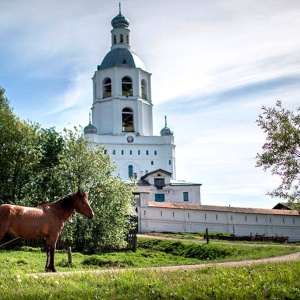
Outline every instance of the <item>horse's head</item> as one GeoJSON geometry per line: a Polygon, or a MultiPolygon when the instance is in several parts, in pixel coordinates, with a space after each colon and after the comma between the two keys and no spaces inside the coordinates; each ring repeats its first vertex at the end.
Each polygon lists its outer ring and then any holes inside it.
{"type": "Polygon", "coordinates": [[[83,215],[89,219],[92,219],[94,215],[94,213],[89,204],[88,196],[86,192],[79,190],[74,194],[73,193],[74,201],[74,209],[79,213],[83,215]]]}

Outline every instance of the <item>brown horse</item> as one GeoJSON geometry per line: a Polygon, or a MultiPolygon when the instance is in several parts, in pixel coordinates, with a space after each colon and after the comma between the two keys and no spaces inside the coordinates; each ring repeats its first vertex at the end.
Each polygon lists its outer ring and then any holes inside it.
{"type": "Polygon", "coordinates": [[[0,241],[7,231],[18,237],[29,239],[45,237],[47,239],[46,244],[46,249],[47,257],[45,269],[47,271],[57,272],[54,263],[54,257],[57,240],[63,228],[64,224],[72,215],[75,211],[82,214],[89,219],[93,219],[94,213],[89,204],[88,195],[79,189],[76,193],[67,195],[56,202],[43,204],[43,205],[35,207],[25,207],[7,204],[0,205],[0,241]]]}

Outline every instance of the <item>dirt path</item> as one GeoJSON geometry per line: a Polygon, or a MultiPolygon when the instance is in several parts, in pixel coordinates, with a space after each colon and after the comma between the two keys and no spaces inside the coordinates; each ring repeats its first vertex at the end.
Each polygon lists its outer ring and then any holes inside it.
{"type": "Polygon", "coordinates": [[[100,270],[82,271],[77,271],[57,273],[44,273],[26,274],[29,276],[71,276],[75,274],[77,275],[88,274],[118,273],[130,270],[131,271],[140,271],[140,270],[165,272],[165,271],[188,270],[193,270],[202,268],[207,267],[213,267],[217,266],[226,267],[234,267],[247,266],[255,264],[270,263],[277,263],[291,261],[300,260],[300,252],[291,254],[277,257],[275,257],[262,259],[252,260],[225,262],[218,262],[206,263],[191,265],[166,266],[160,267],[138,268],[113,269],[100,270]]]}

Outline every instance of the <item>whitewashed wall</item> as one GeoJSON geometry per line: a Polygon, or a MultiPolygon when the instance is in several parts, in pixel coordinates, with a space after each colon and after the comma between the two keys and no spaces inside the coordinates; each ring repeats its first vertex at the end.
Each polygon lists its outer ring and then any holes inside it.
{"type": "Polygon", "coordinates": [[[287,211],[282,211],[283,215],[273,214],[273,210],[269,209],[270,213],[258,213],[254,214],[237,212],[228,212],[203,210],[163,208],[149,207],[138,207],[139,219],[139,232],[204,232],[207,227],[210,232],[225,232],[230,234],[234,234],[238,236],[247,236],[251,234],[264,234],[268,236],[289,236],[289,241],[300,241],[300,215],[287,215],[287,211]]]}

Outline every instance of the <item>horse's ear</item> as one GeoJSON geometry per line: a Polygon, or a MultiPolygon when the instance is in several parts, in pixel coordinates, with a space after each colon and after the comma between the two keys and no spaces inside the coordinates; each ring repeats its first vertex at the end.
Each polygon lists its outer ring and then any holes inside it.
{"type": "Polygon", "coordinates": [[[78,189],[76,193],[77,194],[81,196],[85,194],[84,190],[83,190],[79,188],[78,189]]]}

